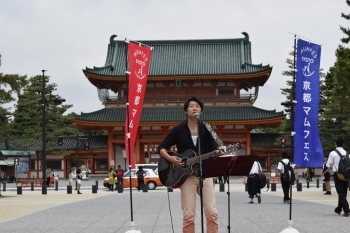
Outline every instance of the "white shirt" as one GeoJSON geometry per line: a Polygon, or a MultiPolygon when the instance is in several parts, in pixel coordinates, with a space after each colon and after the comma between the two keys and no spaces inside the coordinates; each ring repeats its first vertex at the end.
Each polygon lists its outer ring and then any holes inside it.
{"type": "Polygon", "coordinates": [[[193,143],[196,147],[197,141],[198,136],[191,136],[192,138],[193,143]]]}
{"type": "MultiPolygon", "coordinates": [[[[281,171],[282,174],[284,171],[284,165],[280,162],[279,161],[277,168],[277,169],[281,171]]],[[[289,163],[289,159],[285,158],[281,160],[287,165],[289,163]]]]}
{"type": "Polygon", "coordinates": [[[259,162],[256,161],[254,162],[249,174],[256,174],[254,173],[259,174],[261,170],[262,173],[262,171],[261,166],[259,162]]]}
{"type": "MultiPolygon", "coordinates": [[[[330,152],[327,163],[327,167],[330,167],[332,164],[332,168],[333,172],[337,172],[338,171],[338,167],[340,159],[340,157],[336,151],[335,150],[331,152],[330,152]]],[[[337,147],[336,149],[343,155],[345,156],[348,153],[342,148],[344,147],[337,147]]]]}
{"type": "MultiPolygon", "coordinates": [[[[280,162],[279,161],[277,169],[281,171],[280,172],[282,175],[284,172],[284,165],[280,162]]],[[[290,162],[289,159],[285,158],[281,160],[284,161],[282,162],[286,164],[286,165],[290,162]]],[[[294,170],[295,165],[296,164],[290,164],[290,165],[294,170]]],[[[291,178],[291,171],[289,171],[289,175],[291,178]]]]}
{"type": "Polygon", "coordinates": [[[74,178],[75,180],[76,176],[75,175],[72,171],[69,175],[69,182],[72,182],[74,178]]]}

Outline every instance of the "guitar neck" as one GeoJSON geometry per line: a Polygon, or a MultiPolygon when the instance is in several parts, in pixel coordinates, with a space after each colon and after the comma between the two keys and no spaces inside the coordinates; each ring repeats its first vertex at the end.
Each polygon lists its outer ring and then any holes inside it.
{"type": "MultiPolygon", "coordinates": [[[[194,157],[189,159],[187,159],[186,165],[188,166],[199,162],[199,156],[194,157]]],[[[202,156],[202,160],[205,160],[211,157],[215,157],[216,155],[216,151],[212,151],[214,152],[210,152],[205,154],[200,155],[202,156]]]]}

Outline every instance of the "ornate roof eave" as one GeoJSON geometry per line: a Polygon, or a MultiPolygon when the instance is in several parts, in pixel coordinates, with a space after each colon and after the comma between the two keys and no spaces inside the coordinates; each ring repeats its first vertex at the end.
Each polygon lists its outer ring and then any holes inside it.
{"type": "MultiPolygon", "coordinates": [[[[203,80],[207,79],[212,81],[215,80],[243,80],[254,79],[258,78],[261,79],[259,86],[263,86],[270,77],[272,71],[272,67],[267,66],[265,70],[260,71],[252,73],[228,74],[206,75],[184,75],[152,76],[148,76],[149,80],[156,81],[166,81],[178,79],[189,80],[203,80]]],[[[102,75],[94,74],[84,69],[83,72],[88,79],[92,84],[96,86],[96,81],[98,82],[115,83],[119,82],[124,83],[126,78],[125,76],[114,76],[102,75]]],[[[97,87],[100,88],[102,87],[97,87]]]]}
{"type": "Polygon", "coordinates": [[[283,150],[290,150],[290,148],[286,147],[282,148],[278,146],[268,146],[264,147],[258,146],[251,146],[251,148],[254,152],[254,150],[264,151],[268,151],[268,150],[275,153],[279,153],[283,150]]]}
{"type": "MultiPolygon", "coordinates": [[[[271,125],[280,125],[283,121],[285,117],[283,116],[280,117],[268,119],[249,120],[231,121],[214,121],[216,122],[206,121],[209,123],[215,125],[238,125],[255,126],[253,127],[248,127],[250,128],[259,127],[257,126],[264,125],[264,126],[271,125]]],[[[77,120],[73,120],[73,124],[79,128],[86,129],[110,129],[116,127],[123,127],[125,126],[125,122],[96,122],[77,120]]],[[[173,126],[179,123],[178,121],[176,122],[141,122],[139,123],[139,127],[148,126],[173,126]]]]}

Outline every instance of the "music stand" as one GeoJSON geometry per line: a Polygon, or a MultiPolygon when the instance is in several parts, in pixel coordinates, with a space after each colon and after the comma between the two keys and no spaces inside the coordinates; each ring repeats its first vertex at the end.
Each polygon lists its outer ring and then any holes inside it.
{"type": "MultiPolygon", "coordinates": [[[[225,175],[238,176],[244,176],[248,175],[250,171],[253,164],[257,157],[256,155],[246,156],[225,155],[218,157],[212,157],[204,162],[203,171],[203,178],[223,176],[225,175]]],[[[230,231],[230,197],[229,180],[228,182],[228,193],[227,191],[228,199],[228,225],[227,227],[229,233],[230,231]]]]}

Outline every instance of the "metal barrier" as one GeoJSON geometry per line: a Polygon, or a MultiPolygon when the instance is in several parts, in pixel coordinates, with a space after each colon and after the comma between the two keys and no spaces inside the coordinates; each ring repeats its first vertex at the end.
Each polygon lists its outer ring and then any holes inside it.
{"type": "Polygon", "coordinates": [[[221,184],[220,182],[219,187],[220,192],[224,192],[225,190],[225,186],[222,182],[221,184]]]}
{"type": "Polygon", "coordinates": [[[97,186],[96,185],[92,185],[92,193],[97,193],[97,186]]]}
{"type": "Polygon", "coordinates": [[[122,184],[119,184],[117,185],[118,193],[123,193],[123,189],[124,189],[122,184]]]}
{"type": "Polygon", "coordinates": [[[148,192],[148,185],[147,184],[143,184],[142,189],[143,192],[148,192]]]}
{"type": "Polygon", "coordinates": [[[271,183],[271,192],[276,191],[276,183],[271,183]]]}
{"type": "Polygon", "coordinates": [[[297,183],[297,191],[301,192],[302,190],[302,183],[297,183]]]}
{"type": "Polygon", "coordinates": [[[17,195],[22,195],[22,187],[21,186],[17,186],[17,195]]]}

